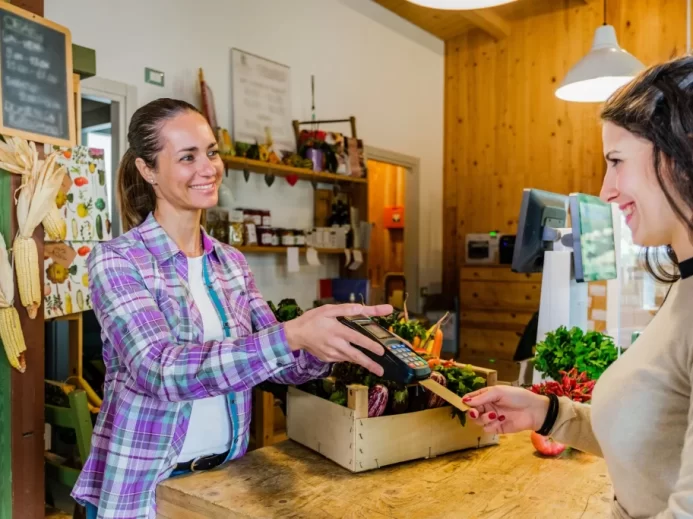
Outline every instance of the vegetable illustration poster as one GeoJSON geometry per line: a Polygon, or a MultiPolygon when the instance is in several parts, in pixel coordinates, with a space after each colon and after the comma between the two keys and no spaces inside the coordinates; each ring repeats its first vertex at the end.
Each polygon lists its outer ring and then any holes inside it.
{"type": "Polygon", "coordinates": [[[60,153],[57,162],[66,167],[67,173],[60,191],[56,197],[56,203],[61,215],[67,223],[66,241],[106,241],[111,239],[111,223],[107,205],[107,191],[103,150],[79,146],[68,148],[46,145],[46,154],[57,149],[60,153]]]}
{"type": "Polygon", "coordinates": [[[50,318],[85,311],[92,308],[88,287],[87,258],[93,247],[97,242],[60,242],[44,244],[44,318],[50,318]]]}

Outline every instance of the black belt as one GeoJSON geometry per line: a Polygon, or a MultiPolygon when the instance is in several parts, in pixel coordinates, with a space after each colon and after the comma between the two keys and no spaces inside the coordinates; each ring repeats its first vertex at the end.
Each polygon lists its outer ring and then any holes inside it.
{"type": "Polygon", "coordinates": [[[227,450],[226,452],[218,454],[200,457],[194,459],[187,462],[178,463],[173,471],[187,471],[192,472],[208,470],[220,465],[225,461],[229,454],[230,450],[227,450]]]}

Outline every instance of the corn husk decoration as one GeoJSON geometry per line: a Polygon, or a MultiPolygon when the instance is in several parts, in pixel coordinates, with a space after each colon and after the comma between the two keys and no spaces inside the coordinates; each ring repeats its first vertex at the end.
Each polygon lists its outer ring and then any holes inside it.
{"type": "Polygon", "coordinates": [[[38,159],[38,153],[33,142],[27,142],[26,140],[16,137],[5,137],[6,141],[0,140],[0,167],[12,173],[22,175],[26,175],[31,171],[34,164],[38,159]]]}
{"type": "Polygon", "coordinates": [[[52,207],[46,216],[42,221],[42,223],[49,239],[53,241],[65,241],[67,234],[67,225],[66,221],[62,216],[60,211],[54,201],[53,202],[52,207]]]}
{"type": "Polygon", "coordinates": [[[17,200],[17,217],[19,229],[18,234],[14,240],[13,247],[20,298],[22,304],[27,310],[28,314],[31,319],[35,318],[43,298],[40,280],[38,255],[36,244],[33,238],[34,231],[50,212],[55,202],[55,198],[61,186],[65,171],[64,167],[55,168],[58,155],[55,151],[44,160],[38,160],[35,154],[30,174],[24,175],[17,200]]]}
{"type": "Polygon", "coordinates": [[[0,338],[10,365],[23,374],[26,369],[25,355],[26,346],[17,311],[14,305],[14,287],[12,266],[9,259],[4,237],[0,233],[0,338]]]}
{"type": "MultiPolygon", "coordinates": [[[[28,142],[22,139],[15,137],[6,137],[7,142],[0,141],[0,168],[19,175],[27,175],[31,173],[34,165],[38,160],[38,153],[33,142],[28,142]]],[[[67,224],[56,204],[55,198],[53,199],[50,210],[42,222],[49,239],[55,241],[64,241],[67,235],[67,224]]]]}

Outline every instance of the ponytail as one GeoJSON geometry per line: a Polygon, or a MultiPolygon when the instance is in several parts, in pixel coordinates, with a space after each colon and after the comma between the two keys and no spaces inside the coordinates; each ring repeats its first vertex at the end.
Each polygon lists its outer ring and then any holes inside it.
{"type": "Polygon", "coordinates": [[[198,109],[184,101],[166,98],[160,98],[141,107],[135,112],[130,122],[128,130],[128,140],[130,147],[121,159],[117,175],[117,196],[123,227],[125,232],[141,224],[156,207],[156,194],[154,188],[141,175],[136,164],[136,159],[141,158],[148,167],[156,170],[158,153],[162,150],[164,144],[160,137],[161,128],[166,121],[182,113],[189,111],[200,113],[198,109]]]}
{"type": "Polygon", "coordinates": [[[133,149],[129,148],[121,160],[117,176],[117,183],[118,201],[123,228],[125,232],[141,224],[156,207],[156,196],[153,186],[146,182],[139,172],[136,163],[137,157],[133,149]]]}

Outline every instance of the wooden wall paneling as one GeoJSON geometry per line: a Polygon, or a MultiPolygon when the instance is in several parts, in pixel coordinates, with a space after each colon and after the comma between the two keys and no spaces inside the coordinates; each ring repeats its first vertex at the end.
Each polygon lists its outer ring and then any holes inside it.
{"type": "Polygon", "coordinates": [[[369,195],[368,199],[369,209],[369,222],[373,223],[368,259],[369,268],[368,276],[373,287],[380,287],[383,281],[385,260],[385,249],[383,227],[383,212],[385,204],[384,197],[378,194],[385,192],[385,181],[387,174],[383,163],[371,160],[367,163],[369,179],[369,195]]]}
{"type": "Polygon", "coordinates": [[[481,365],[485,367],[489,364],[489,359],[494,360],[498,358],[505,360],[511,360],[516,350],[521,336],[521,332],[509,330],[473,329],[466,329],[461,338],[460,358],[463,362],[467,362],[464,357],[486,357],[488,360],[481,365]]]}
{"type": "MultiPolygon", "coordinates": [[[[604,172],[598,104],[570,103],[555,98],[555,90],[571,67],[589,51],[596,29],[605,21],[603,0],[554,0],[552,9],[546,9],[540,3],[521,1],[493,10],[511,23],[509,37],[497,42],[483,31],[473,30],[446,42],[445,71],[445,114],[443,238],[443,284],[448,296],[459,294],[461,298],[461,339],[487,337],[480,332],[496,321],[503,331],[514,330],[538,307],[539,279],[534,291],[519,286],[508,271],[501,280],[509,285],[504,291],[501,283],[483,283],[484,278],[469,277],[469,270],[465,270],[464,242],[467,233],[490,231],[516,232],[523,187],[533,187],[566,194],[573,192],[599,194],[604,172]],[[527,304],[513,318],[508,312],[512,304],[527,304]]],[[[686,2],[647,0],[636,2],[608,0],[607,22],[615,26],[620,44],[648,66],[685,53],[686,2]]]]}
{"type": "Polygon", "coordinates": [[[531,311],[503,309],[499,311],[495,311],[487,309],[462,309],[460,313],[461,327],[465,331],[471,328],[523,332],[533,315],[531,311]]]}
{"type": "Polygon", "coordinates": [[[490,281],[499,282],[504,281],[516,283],[541,283],[542,274],[531,274],[525,273],[519,274],[511,271],[508,265],[497,266],[468,266],[462,267],[460,277],[462,281],[490,281]]]}
{"type": "Polygon", "coordinates": [[[369,256],[369,278],[374,287],[380,287],[387,272],[404,272],[404,235],[407,230],[386,229],[384,225],[383,214],[385,208],[391,206],[404,206],[406,195],[406,168],[378,161],[368,160],[368,166],[370,179],[369,214],[369,221],[374,224],[371,240],[371,248],[369,256]]]}
{"type": "Polygon", "coordinates": [[[540,283],[493,283],[466,281],[461,283],[460,303],[462,309],[509,310],[532,312],[538,310],[540,297],[541,287],[540,283]]]}

